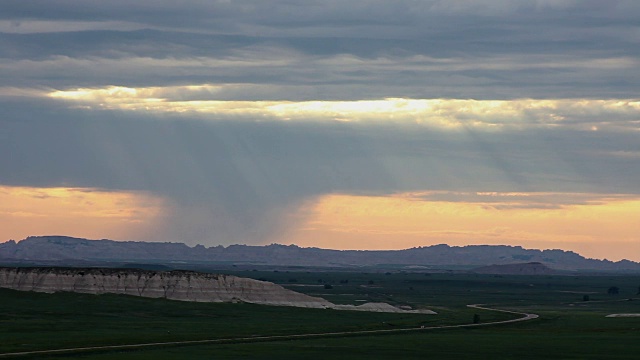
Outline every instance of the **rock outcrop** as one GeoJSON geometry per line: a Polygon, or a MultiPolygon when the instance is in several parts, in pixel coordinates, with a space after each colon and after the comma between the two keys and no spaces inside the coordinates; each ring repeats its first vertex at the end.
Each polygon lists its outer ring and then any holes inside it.
{"type": "Polygon", "coordinates": [[[18,290],[50,293],[57,292],[73,292],[95,294],[113,293],[145,297],[198,302],[241,302],[272,305],[319,308],[330,308],[333,304],[323,299],[295,292],[273,283],[227,275],[210,274],[187,271],[174,271],[164,272],[129,269],[103,269],[90,268],[86,269],[68,268],[0,268],[0,287],[18,290]]]}
{"type": "Polygon", "coordinates": [[[72,292],[94,294],[112,293],[154,298],[163,298],[173,300],[201,302],[242,302],[269,305],[342,310],[365,311],[396,313],[409,313],[436,314],[429,310],[406,310],[384,303],[367,303],[359,306],[349,305],[336,305],[324,299],[310,296],[286,289],[279,285],[269,282],[227,275],[213,274],[179,270],[169,271],[154,271],[134,269],[92,268],[65,268],[49,267],[15,268],[0,267],[0,288],[48,293],[61,292],[72,292]]]}

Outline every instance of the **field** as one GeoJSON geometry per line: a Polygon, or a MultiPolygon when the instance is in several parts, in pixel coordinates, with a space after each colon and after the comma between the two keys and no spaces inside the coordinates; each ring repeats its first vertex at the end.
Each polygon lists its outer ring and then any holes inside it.
{"type": "MultiPolygon", "coordinates": [[[[133,349],[98,350],[48,355],[59,359],[169,359],[299,358],[314,359],[338,358],[426,358],[468,359],[475,358],[526,359],[634,359],[640,357],[640,318],[607,318],[611,313],[640,313],[640,276],[520,276],[457,274],[453,273],[433,274],[402,272],[321,272],[293,269],[276,271],[230,271],[235,275],[273,281],[291,289],[342,304],[360,304],[366,302],[387,302],[396,305],[435,310],[438,315],[394,314],[263,306],[248,304],[222,304],[192,303],[114,295],[56,294],[31,293],[0,289],[0,353],[94,346],[218,339],[228,339],[224,342],[186,345],[164,345],[133,349]],[[254,339],[263,336],[414,328],[499,321],[518,317],[512,314],[467,308],[467,304],[485,304],[490,307],[540,314],[540,318],[526,322],[471,328],[444,329],[382,334],[347,334],[308,338],[254,339]]],[[[43,358],[42,353],[32,358],[43,358]]]]}

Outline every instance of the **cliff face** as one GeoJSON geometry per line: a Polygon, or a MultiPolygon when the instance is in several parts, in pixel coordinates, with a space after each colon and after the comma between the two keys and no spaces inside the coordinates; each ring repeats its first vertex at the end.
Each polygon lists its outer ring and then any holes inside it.
{"type": "Polygon", "coordinates": [[[96,294],[109,293],[187,301],[206,302],[243,302],[261,304],[318,308],[331,307],[331,303],[321,298],[317,298],[291,291],[273,283],[226,275],[209,274],[186,271],[178,271],[162,272],[126,269],[86,269],[64,268],[0,268],[0,287],[18,290],[50,293],[63,291],[96,294]]]}

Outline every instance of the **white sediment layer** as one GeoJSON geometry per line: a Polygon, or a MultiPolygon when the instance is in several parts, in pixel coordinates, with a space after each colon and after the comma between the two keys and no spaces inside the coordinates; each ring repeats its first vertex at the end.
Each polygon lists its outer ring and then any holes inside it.
{"type": "Polygon", "coordinates": [[[60,292],[71,292],[93,294],[102,294],[111,293],[153,298],[163,298],[173,300],[201,302],[240,302],[281,306],[395,313],[409,313],[436,314],[429,310],[409,310],[401,309],[385,303],[367,303],[360,305],[336,305],[324,299],[295,292],[273,283],[228,275],[212,274],[178,270],[165,272],[132,269],[88,268],[52,268],[0,268],[0,287],[23,291],[29,291],[49,293],[60,292]]]}
{"type": "Polygon", "coordinates": [[[431,310],[422,309],[410,310],[402,309],[386,303],[367,303],[360,305],[333,305],[332,308],[338,310],[366,311],[374,312],[397,313],[405,313],[428,314],[435,314],[437,313],[431,310]]]}
{"type": "Polygon", "coordinates": [[[621,314],[612,314],[605,316],[608,317],[640,317],[640,313],[625,313],[621,314]]]}
{"type": "Polygon", "coordinates": [[[59,292],[73,292],[93,294],[115,293],[153,298],[164,298],[174,300],[202,302],[243,302],[261,304],[317,308],[331,307],[333,304],[323,299],[295,292],[273,283],[227,275],[210,274],[185,271],[162,272],[126,269],[78,269],[56,268],[1,268],[0,273],[0,287],[18,290],[50,293],[59,292]]]}

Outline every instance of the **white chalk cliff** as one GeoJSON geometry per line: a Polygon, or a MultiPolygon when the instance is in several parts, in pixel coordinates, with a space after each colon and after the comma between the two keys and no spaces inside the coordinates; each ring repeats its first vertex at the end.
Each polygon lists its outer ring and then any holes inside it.
{"type": "Polygon", "coordinates": [[[214,274],[177,270],[167,272],[132,269],[90,268],[64,268],[48,267],[26,268],[0,268],[0,288],[48,293],[61,292],[72,292],[94,294],[102,294],[109,293],[175,300],[201,302],[241,302],[270,305],[360,311],[436,314],[429,310],[409,310],[401,309],[385,303],[369,303],[358,306],[350,305],[336,305],[324,299],[310,296],[286,289],[279,285],[269,282],[227,275],[214,274]]]}
{"type": "Polygon", "coordinates": [[[200,273],[188,271],[171,271],[167,272],[126,269],[100,269],[52,268],[0,268],[0,287],[18,290],[50,293],[59,292],[73,292],[95,294],[114,293],[153,298],[164,298],[174,300],[202,302],[241,302],[272,305],[318,308],[326,308],[334,305],[321,298],[314,297],[295,292],[273,283],[227,275],[200,273]]]}

